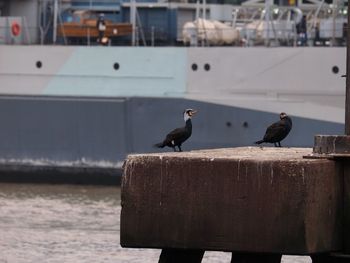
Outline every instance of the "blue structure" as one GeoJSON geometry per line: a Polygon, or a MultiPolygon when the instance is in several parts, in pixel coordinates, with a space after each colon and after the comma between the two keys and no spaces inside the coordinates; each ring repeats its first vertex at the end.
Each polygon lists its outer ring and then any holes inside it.
{"type": "MultiPolygon", "coordinates": [[[[137,7],[138,16],[140,21],[139,26],[141,26],[145,37],[146,42],[150,42],[153,37],[155,41],[158,45],[165,44],[175,44],[177,36],[177,9],[171,8],[165,5],[158,5],[156,6],[147,6],[137,7]]],[[[122,21],[126,22],[130,21],[130,7],[121,7],[122,21]]]]}
{"type": "Polygon", "coordinates": [[[105,10],[109,9],[113,10],[111,9],[119,8],[120,6],[120,2],[122,2],[118,0],[114,1],[110,0],[92,1],[86,0],[88,1],[76,1],[72,0],[71,3],[72,7],[78,7],[81,9],[87,9],[91,10],[96,9],[100,9],[100,8],[105,10]]]}

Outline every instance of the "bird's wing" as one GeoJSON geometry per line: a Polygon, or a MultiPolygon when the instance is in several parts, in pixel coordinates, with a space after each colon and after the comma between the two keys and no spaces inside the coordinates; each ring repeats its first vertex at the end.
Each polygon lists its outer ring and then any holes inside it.
{"type": "Polygon", "coordinates": [[[267,128],[264,138],[264,140],[269,140],[274,137],[278,137],[283,134],[285,130],[285,126],[284,123],[283,123],[279,121],[279,122],[274,123],[267,128]]]}
{"type": "Polygon", "coordinates": [[[175,140],[180,138],[184,135],[185,131],[185,129],[183,128],[177,128],[172,131],[166,136],[166,140],[169,141],[175,140]]]}

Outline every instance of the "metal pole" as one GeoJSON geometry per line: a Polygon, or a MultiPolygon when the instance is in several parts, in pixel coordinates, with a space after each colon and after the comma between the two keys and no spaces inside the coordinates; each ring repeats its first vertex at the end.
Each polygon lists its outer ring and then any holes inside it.
{"type": "Polygon", "coordinates": [[[131,0],[130,3],[130,22],[132,25],[132,46],[135,46],[136,38],[136,5],[135,0],[131,0]]]}
{"type": "Polygon", "coordinates": [[[346,81],[346,92],[345,111],[345,135],[350,135],[350,6],[348,3],[348,11],[347,16],[348,14],[347,31],[347,56],[346,81]]]}
{"type": "Polygon", "coordinates": [[[87,43],[89,47],[91,45],[90,38],[90,29],[88,26],[87,31],[87,43]]]}
{"type": "Polygon", "coordinates": [[[336,19],[338,8],[338,2],[337,0],[333,0],[333,6],[332,13],[333,11],[332,18],[333,22],[332,35],[332,40],[330,44],[331,46],[335,46],[336,43],[335,42],[336,23],[336,19]]]}
{"type": "Polygon", "coordinates": [[[58,0],[54,0],[54,11],[53,28],[53,43],[56,43],[57,39],[57,25],[58,9],[58,0]]]}
{"type": "Polygon", "coordinates": [[[195,44],[196,48],[198,46],[198,42],[199,28],[199,21],[200,13],[199,15],[200,11],[200,4],[199,0],[197,0],[196,3],[196,13],[195,13],[196,15],[195,20],[196,22],[194,23],[195,27],[195,34],[196,32],[195,39],[195,44]]]}
{"type": "Polygon", "coordinates": [[[155,29],[153,25],[151,28],[151,46],[154,46],[155,41],[154,37],[155,39],[155,32],[154,34],[155,29]]]}
{"type": "Polygon", "coordinates": [[[265,46],[269,46],[270,42],[269,38],[270,36],[270,22],[271,20],[270,15],[270,11],[271,5],[274,3],[270,0],[265,0],[265,24],[266,28],[265,35],[265,46]]]}
{"type": "Polygon", "coordinates": [[[203,20],[206,20],[206,0],[203,0],[203,15],[202,13],[203,20]]]}

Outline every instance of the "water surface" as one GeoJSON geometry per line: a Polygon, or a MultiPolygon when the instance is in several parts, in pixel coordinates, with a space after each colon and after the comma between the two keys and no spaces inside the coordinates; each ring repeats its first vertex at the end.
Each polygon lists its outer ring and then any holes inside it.
{"type": "MultiPolygon", "coordinates": [[[[0,185],[0,263],[30,263],[45,262],[70,263],[107,262],[120,263],[124,262],[137,263],[152,263],[157,262],[161,250],[151,249],[133,249],[121,248],[119,244],[120,214],[120,188],[116,187],[61,185],[2,184],[1,184],[0,185]]],[[[217,252],[206,252],[202,263],[217,263],[230,262],[231,253],[217,252]]],[[[299,257],[283,256],[282,263],[311,263],[310,257],[299,257]]]]}

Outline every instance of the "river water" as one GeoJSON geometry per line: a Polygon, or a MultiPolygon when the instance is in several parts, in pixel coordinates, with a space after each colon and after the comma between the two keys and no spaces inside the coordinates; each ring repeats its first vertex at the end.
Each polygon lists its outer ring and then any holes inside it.
{"type": "MultiPolygon", "coordinates": [[[[161,250],[141,249],[133,249],[121,248],[119,244],[120,214],[120,187],[61,185],[0,184],[0,263],[35,263],[39,262],[58,263],[87,263],[92,262],[96,263],[103,262],[120,263],[124,262],[137,263],[151,263],[157,262],[161,250]]],[[[230,262],[230,253],[218,252],[206,252],[202,263],[217,263],[230,262]]],[[[311,263],[310,258],[303,256],[283,256],[282,263],[311,263]]]]}

